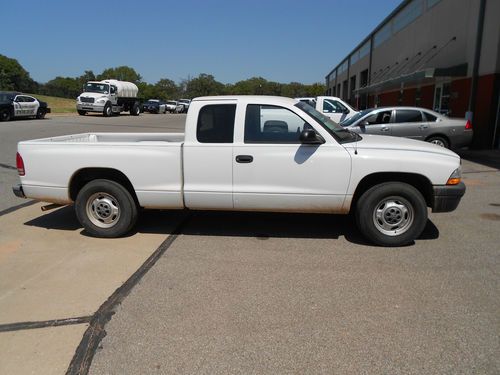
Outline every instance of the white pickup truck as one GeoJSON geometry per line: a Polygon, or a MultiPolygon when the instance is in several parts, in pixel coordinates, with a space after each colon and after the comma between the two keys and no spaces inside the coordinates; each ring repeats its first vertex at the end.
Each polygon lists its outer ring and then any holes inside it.
{"type": "Polygon", "coordinates": [[[341,127],[307,104],[290,98],[258,96],[232,96],[228,97],[203,97],[192,100],[186,120],[185,134],[149,133],[90,133],[24,141],[18,144],[17,167],[22,183],[13,188],[15,195],[60,204],[74,204],[77,217],[88,233],[100,237],[114,237],[123,235],[132,229],[137,219],[139,207],[157,209],[233,210],[247,211],[302,212],[342,214],[354,213],[359,229],[366,238],[379,245],[394,246],[409,244],[420,235],[426,225],[429,206],[435,212],[453,211],[466,190],[461,178],[460,158],[453,152],[429,143],[394,137],[358,135],[341,127]]]}

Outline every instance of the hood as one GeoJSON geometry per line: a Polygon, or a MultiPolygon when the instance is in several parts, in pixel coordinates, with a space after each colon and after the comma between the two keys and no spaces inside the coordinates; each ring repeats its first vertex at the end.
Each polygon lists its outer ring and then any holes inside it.
{"type": "Polygon", "coordinates": [[[363,139],[357,142],[345,143],[342,145],[346,148],[351,149],[372,149],[388,150],[403,151],[410,151],[423,152],[448,156],[456,158],[460,158],[457,154],[450,150],[428,142],[422,141],[399,137],[375,135],[362,135],[363,139]]]}
{"type": "Polygon", "coordinates": [[[81,97],[87,97],[97,99],[101,98],[105,98],[109,97],[105,94],[101,93],[86,92],[84,92],[79,95],[81,97]]]}

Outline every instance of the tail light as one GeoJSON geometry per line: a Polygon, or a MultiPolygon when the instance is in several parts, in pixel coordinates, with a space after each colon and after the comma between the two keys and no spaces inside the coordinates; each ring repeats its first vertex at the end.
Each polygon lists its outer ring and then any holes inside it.
{"type": "Polygon", "coordinates": [[[16,155],[16,165],[18,172],[18,173],[20,176],[24,176],[25,175],[25,171],[24,162],[20,154],[18,152],[16,155]]]}
{"type": "Polygon", "coordinates": [[[467,120],[465,127],[466,130],[471,130],[472,128],[472,124],[470,120],[467,120]]]}

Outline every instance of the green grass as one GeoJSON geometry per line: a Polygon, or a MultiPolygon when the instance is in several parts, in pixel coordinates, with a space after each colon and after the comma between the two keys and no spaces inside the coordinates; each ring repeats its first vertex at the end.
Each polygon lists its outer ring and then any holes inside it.
{"type": "Polygon", "coordinates": [[[51,108],[51,113],[76,113],[76,99],[61,98],[35,94],[29,94],[40,100],[48,103],[48,107],[51,108]]]}

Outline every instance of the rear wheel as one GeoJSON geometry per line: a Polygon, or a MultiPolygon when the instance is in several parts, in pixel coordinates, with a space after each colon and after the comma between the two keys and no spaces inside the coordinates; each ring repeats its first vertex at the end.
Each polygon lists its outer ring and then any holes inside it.
{"type": "Polygon", "coordinates": [[[434,136],[427,139],[427,142],[429,142],[445,148],[449,148],[449,143],[445,138],[437,136],[434,136]]]}
{"type": "Polygon", "coordinates": [[[112,114],[112,108],[110,103],[108,101],[105,106],[103,110],[103,115],[106,117],[110,117],[112,114]]]}
{"type": "Polygon", "coordinates": [[[113,181],[102,179],[98,179],[88,183],[79,191],[75,204],[75,209],[78,220],[89,234],[96,237],[113,238],[122,236],[129,232],[136,223],[138,214],[137,205],[129,192],[121,185],[113,181]]]}
{"type": "Polygon", "coordinates": [[[138,103],[136,101],[136,104],[135,102],[130,110],[130,114],[133,116],[138,116],[140,113],[140,107],[138,103]]]}
{"type": "Polygon", "coordinates": [[[8,109],[3,109],[1,110],[0,111],[0,121],[9,121],[11,118],[11,111],[8,109]]]}
{"type": "Polygon", "coordinates": [[[83,110],[77,110],[78,114],[82,116],[86,115],[87,112],[83,110]]]}
{"type": "Polygon", "coordinates": [[[363,193],[357,203],[356,210],[356,221],[359,229],[364,236],[369,240],[378,245],[385,246],[403,246],[411,243],[422,233],[427,221],[427,208],[426,203],[421,193],[415,188],[409,184],[397,182],[389,182],[376,185],[363,193]]]}

